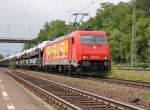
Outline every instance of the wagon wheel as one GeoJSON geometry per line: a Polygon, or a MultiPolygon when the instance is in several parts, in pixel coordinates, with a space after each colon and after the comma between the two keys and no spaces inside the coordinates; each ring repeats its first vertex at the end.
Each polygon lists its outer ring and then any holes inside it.
{"type": "Polygon", "coordinates": [[[58,69],[59,72],[61,73],[63,71],[63,67],[60,65],[58,69]]]}
{"type": "Polygon", "coordinates": [[[68,66],[67,71],[68,74],[71,75],[73,71],[72,66],[68,66]]]}

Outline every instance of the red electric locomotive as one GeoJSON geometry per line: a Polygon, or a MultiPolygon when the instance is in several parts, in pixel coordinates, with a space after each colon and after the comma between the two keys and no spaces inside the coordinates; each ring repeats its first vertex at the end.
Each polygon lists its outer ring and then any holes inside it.
{"type": "Polygon", "coordinates": [[[109,70],[111,67],[111,61],[109,48],[106,36],[106,33],[102,31],[75,31],[67,35],[56,39],[49,44],[45,46],[44,50],[43,51],[43,64],[44,68],[49,70],[50,71],[56,70],[57,71],[62,72],[77,73],[89,75],[90,74],[91,75],[100,74],[100,71],[109,70]]]}

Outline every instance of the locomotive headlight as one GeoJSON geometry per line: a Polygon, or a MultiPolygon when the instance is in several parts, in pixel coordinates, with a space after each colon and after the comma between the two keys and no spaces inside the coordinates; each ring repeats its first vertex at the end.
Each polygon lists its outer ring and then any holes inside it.
{"type": "Polygon", "coordinates": [[[89,58],[89,56],[83,56],[83,59],[85,59],[89,58]]]}
{"type": "Polygon", "coordinates": [[[103,56],[104,60],[105,59],[109,58],[107,56],[103,56]]]}
{"type": "Polygon", "coordinates": [[[83,56],[84,60],[86,57],[87,56],[83,56]]]}
{"type": "Polygon", "coordinates": [[[96,46],[91,47],[94,49],[96,49],[96,46]]]}

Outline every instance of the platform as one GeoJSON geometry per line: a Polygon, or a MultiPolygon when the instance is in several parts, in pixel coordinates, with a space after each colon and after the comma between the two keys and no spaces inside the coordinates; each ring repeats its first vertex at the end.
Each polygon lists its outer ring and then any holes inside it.
{"type": "Polygon", "coordinates": [[[43,101],[40,100],[27,90],[24,88],[19,84],[12,78],[4,72],[0,70],[0,110],[53,110],[53,108],[51,108],[45,105],[43,101]]]}

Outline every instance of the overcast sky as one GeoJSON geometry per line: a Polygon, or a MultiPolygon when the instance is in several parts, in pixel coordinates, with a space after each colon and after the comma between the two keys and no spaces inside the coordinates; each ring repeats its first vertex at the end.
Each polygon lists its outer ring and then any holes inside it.
{"type": "MultiPolygon", "coordinates": [[[[11,38],[28,39],[32,39],[36,37],[40,29],[44,23],[44,22],[48,21],[49,22],[56,19],[60,19],[66,21],[66,22],[70,22],[74,20],[71,14],[77,12],[87,12],[91,15],[88,17],[96,15],[95,14],[97,9],[100,8],[100,3],[105,2],[109,2],[117,4],[121,1],[126,2],[131,1],[129,0],[0,0],[0,38],[11,38]],[[88,8],[85,7],[89,6],[88,7],[88,8]]],[[[0,47],[0,54],[2,53],[9,54],[13,54],[20,51],[22,49],[22,45],[20,44],[2,44],[1,42],[0,47]]]]}

